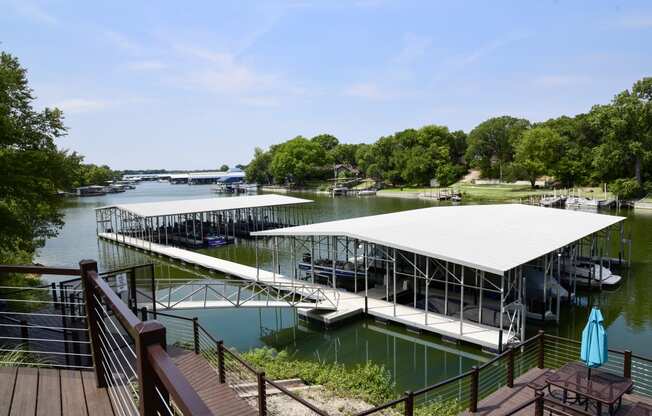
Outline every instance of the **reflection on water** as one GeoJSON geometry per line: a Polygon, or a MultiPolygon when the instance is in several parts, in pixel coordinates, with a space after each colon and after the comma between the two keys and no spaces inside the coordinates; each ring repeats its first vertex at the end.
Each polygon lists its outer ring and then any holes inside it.
{"type": "MultiPolygon", "coordinates": [[[[263,346],[286,349],[299,358],[353,364],[369,360],[386,366],[396,381],[398,390],[414,389],[460,373],[486,358],[485,354],[473,347],[448,344],[435,336],[414,334],[395,326],[378,324],[371,320],[359,320],[334,329],[324,330],[299,320],[292,309],[233,309],[214,311],[185,311],[186,316],[198,316],[203,325],[217,338],[240,350],[263,346]]],[[[652,341],[652,215],[639,212],[625,211],[618,214],[627,216],[626,229],[631,232],[633,261],[631,269],[617,270],[626,277],[621,286],[610,292],[581,292],[575,305],[563,305],[560,327],[551,324],[543,328],[547,332],[578,339],[590,308],[597,305],[602,309],[608,330],[610,345],[615,348],[629,348],[647,355],[652,341]]],[[[57,266],[74,266],[82,258],[98,258],[100,269],[107,270],[130,265],[152,262],[156,263],[156,275],[161,278],[180,278],[197,276],[198,270],[109,243],[96,241],[94,208],[109,204],[211,197],[210,186],[196,186],[143,183],[134,191],[97,197],[73,199],[66,202],[65,215],[66,224],[60,236],[47,242],[37,260],[43,264],[57,266]]],[[[431,206],[430,202],[375,197],[365,198],[331,198],[319,195],[301,195],[316,201],[311,210],[316,221],[381,213],[431,206]]],[[[201,252],[246,264],[255,264],[255,251],[246,240],[233,245],[201,252]]],[[[528,333],[532,334],[541,328],[528,321],[528,333]]],[[[220,274],[209,274],[216,279],[220,274]]]]}

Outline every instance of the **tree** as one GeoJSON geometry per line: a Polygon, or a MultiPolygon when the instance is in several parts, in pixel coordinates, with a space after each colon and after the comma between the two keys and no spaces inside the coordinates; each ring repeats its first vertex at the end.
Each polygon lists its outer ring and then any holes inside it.
{"type": "Polygon", "coordinates": [[[74,178],[74,172],[80,161],[80,156],[57,149],[56,140],[66,133],[61,110],[47,108],[41,111],[34,110],[32,104],[34,100],[33,91],[29,88],[26,71],[12,55],[2,52],[0,56],[0,262],[21,261],[31,257],[36,249],[49,237],[55,236],[62,225],[62,214],[59,209],[60,201],[56,191],[71,188],[74,178]]]}
{"type": "Polygon", "coordinates": [[[517,140],[521,135],[530,125],[529,121],[508,116],[502,116],[489,119],[480,124],[469,133],[468,140],[468,148],[466,152],[466,159],[472,166],[480,169],[483,176],[491,178],[500,178],[502,181],[502,168],[513,160],[514,152],[514,146],[517,140]]]}
{"type": "Polygon", "coordinates": [[[246,180],[251,183],[264,184],[270,184],[273,178],[270,169],[272,157],[271,153],[263,151],[260,147],[256,147],[254,153],[254,157],[245,170],[246,180]]]}
{"type": "Polygon", "coordinates": [[[604,140],[594,151],[594,158],[593,165],[602,181],[620,177],[634,177],[640,185],[643,181],[643,172],[644,164],[649,163],[652,158],[652,78],[643,78],[634,84],[631,92],[626,90],[616,95],[609,105],[594,106],[590,114],[592,123],[604,133],[604,140]]]}
{"type": "Polygon", "coordinates": [[[270,166],[272,175],[277,183],[284,183],[288,182],[300,185],[312,178],[323,165],[326,158],[326,153],[323,147],[314,141],[299,136],[284,143],[278,147],[274,153],[270,166]]]}
{"type": "Polygon", "coordinates": [[[229,166],[227,164],[223,164],[219,169],[219,171],[225,172],[229,170],[229,166]]]}
{"type": "Polygon", "coordinates": [[[334,149],[339,143],[339,140],[335,136],[328,134],[321,134],[309,139],[320,146],[327,152],[334,149]]]}
{"type": "Polygon", "coordinates": [[[560,135],[549,127],[536,127],[524,132],[521,138],[516,145],[515,158],[515,165],[530,182],[532,187],[534,188],[536,180],[539,176],[551,172],[559,154],[562,143],[562,139],[560,135]]]}

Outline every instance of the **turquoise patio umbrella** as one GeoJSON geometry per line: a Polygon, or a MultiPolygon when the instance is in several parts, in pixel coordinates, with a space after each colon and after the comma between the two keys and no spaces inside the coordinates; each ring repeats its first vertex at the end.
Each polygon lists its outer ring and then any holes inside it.
{"type": "Polygon", "coordinates": [[[589,378],[591,368],[597,368],[607,362],[608,356],[608,351],[607,334],[603,325],[604,320],[601,312],[597,307],[593,307],[589,316],[587,324],[582,332],[581,347],[581,359],[589,369],[589,378]]]}

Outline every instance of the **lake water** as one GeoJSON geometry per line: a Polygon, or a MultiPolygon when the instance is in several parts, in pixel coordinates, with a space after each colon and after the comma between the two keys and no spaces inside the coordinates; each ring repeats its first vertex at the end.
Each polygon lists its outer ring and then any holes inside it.
{"type": "MultiPolygon", "coordinates": [[[[394,378],[398,391],[419,388],[455,375],[486,359],[488,355],[476,348],[448,343],[433,335],[416,335],[394,325],[381,325],[371,320],[360,319],[334,329],[325,330],[298,320],[294,310],[280,309],[242,309],[184,312],[199,317],[202,324],[217,338],[242,351],[262,346],[286,349],[300,358],[323,361],[336,361],[348,364],[362,363],[369,360],[386,366],[394,378]]],[[[631,269],[620,270],[626,280],[615,291],[598,293],[581,293],[576,306],[562,306],[562,321],[559,327],[551,323],[544,328],[547,332],[578,339],[590,307],[596,305],[601,307],[608,329],[610,346],[621,349],[629,348],[644,355],[651,355],[649,348],[652,340],[652,213],[621,211],[619,215],[627,216],[626,229],[631,231],[633,241],[631,269]]],[[[94,208],[112,204],[214,197],[209,186],[170,185],[166,183],[142,183],[134,190],[119,194],[66,200],[64,210],[66,224],[58,237],[48,241],[38,255],[38,262],[50,266],[75,266],[82,258],[97,259],[101,270],[109,270],[125,266],[151,262],[157,264],[157,275],[165,277],[186,277],[196,272],[142,253],[96,240],[94,208]]],[[[312,212],[314,222],[397,211],[436,205],[436,202],[378,197],[356,198],[332,198],[322,195],[302,194],[297,196],[314,200],[312,212]]],[[[251,245],[246,243],[201,251],[207,254],[248,264],[255,262],[251,245]]],[[[528,321],[527,328],[530,335],[541,328],[528,321]]],[[[491,236],[487,236],[487,244],[491,244],[491,236]]]]}

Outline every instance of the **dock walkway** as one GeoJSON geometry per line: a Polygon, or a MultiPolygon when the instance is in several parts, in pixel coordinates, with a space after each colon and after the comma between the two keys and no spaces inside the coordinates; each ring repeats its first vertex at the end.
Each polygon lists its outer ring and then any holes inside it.
{"type": "MultiPolygon", "coordinates": [[[[483,326],[472,322],[464,321],[462,326],[458,319],[434,313],[428,313],[427,318],[424,311],[405,305],[396,304],[381,299],[385,294],[377,294],[378,290],[369,290],[366,313],[380,320],[398,323],[415,329],[438,334],[449,339],[466,342],[496,351],[501,337],[499,328],[483,326]]],[[[276,283],[295,284],[300,282],[279,274],[179,248],[159,244],[113,233],[99,233],[98,237],[152,253],[250,281],[255,281],[273,286],[276,283]]],[[[307,309],[299,309],[300,314],[309,318],[320,321],[327,325],[332,325],[355,316],[363,314],[365,310],[365,298],[364,293],[359,294],[340,290],[336,311],[322,311],[307,309]]],[[[507,331],[503,331],[502,341],[505,346],[509,341],[507,331]]],[[[324,285],[314,284],[314,286],[327,290],[334,290],[324,285]]]]}

